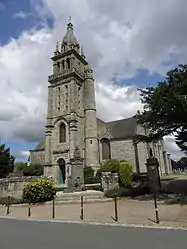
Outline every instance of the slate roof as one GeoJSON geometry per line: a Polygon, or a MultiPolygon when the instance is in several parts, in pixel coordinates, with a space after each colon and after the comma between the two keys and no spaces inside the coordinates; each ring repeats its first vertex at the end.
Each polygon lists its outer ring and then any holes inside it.
{"type": "Polygon", "coordinates": [[[132,137],[136,134],[137,126],[137,122],[136,118],[126,118],[128,119],[123,119],[115,121],[109,122],[106,123],[106,126],[110,131],[113,139],[129,139],[134,138],[132,137]]]}
{"type": "Polygon", "coordinates": [[[36,146],[34,150],[44,150],[45,148],[45,137],[44,139],[40,141],[38,145],[36,146]]]}

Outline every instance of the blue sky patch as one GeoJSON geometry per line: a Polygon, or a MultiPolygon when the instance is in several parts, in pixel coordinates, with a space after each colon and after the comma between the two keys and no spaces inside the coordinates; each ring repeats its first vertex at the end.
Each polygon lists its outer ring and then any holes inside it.
{"type": "MultiPolygon", "coordinates": [[[[36,11],[33,5],[33,1],[27,0],[11,0],[7,1],[3,1],[3,8],[0,9],[0,43],[1,45],[5,44],[10,40],[8,39],[13,38],[17,39],[24,30],[33,29],[31,28],[39,29],[45,26],[52,28],[54,23],[52,16],[45,16],[45,18],[43,18],[36,14],[36,11]]],[[[38,0],[37,5],[41,4],[40,0],[38,0]]]]}
{"type": "Polygon", "coordinates": [[[16,161],[27,161],[27,157],[26,157],[22,154],[20,153],[23,151],[27,151],[35,148],[37,144],[38,143],[29,143],[25,142],[22,140],[18,140],[14,139],[16,140],[5,140],[1,141],[1,143],[5,143],[6,145],[6,147],[10,147],[10,151],[13,156],[15,156],[16,161]]]}
{"type": "Polygon", "coordinates": [[[127,85],[136,85],[138,87],[145,87],[156,86],[158,82],[163,80],[164,78],[165,77],[157,73],[152,73],[151,75],[149,71],[144,69],[139,69],[141,70],[137,70],[136,76],[131,78],[125,79],[118,81],[116,81],[117,75],[115,75],[114,79],[113,77],[113,81],[116,85],[120,86],[127,85]]]}

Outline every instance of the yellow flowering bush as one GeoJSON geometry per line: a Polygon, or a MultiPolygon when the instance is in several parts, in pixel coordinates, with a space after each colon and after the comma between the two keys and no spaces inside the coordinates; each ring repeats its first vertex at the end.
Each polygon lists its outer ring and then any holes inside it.
{"type": "Polygon", "coordinates": [[[43,202],[47,201],[52,200],[53,197],[55,193],[55,188],[53,182],[47,179],[42,179],[35,182],[29,183],[26,185],[23,191],[23,198],[24,202],[31,203],[43,202]]]}

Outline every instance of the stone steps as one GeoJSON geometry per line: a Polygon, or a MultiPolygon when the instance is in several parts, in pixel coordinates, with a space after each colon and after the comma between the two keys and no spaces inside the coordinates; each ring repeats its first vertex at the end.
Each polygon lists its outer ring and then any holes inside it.
{"type": "MultiPolygon", "coordinates": [[[[84,199],[83,202],[84,204],[95,203],[99,203],[110,202],[114,200],[111,198],[100,198],[98,199],[84,199]]],[[[55,201],[55,205],[60,205],[64,204],[62,205],[69,204],[80,204],[81,202],[81,200],[77,200],[79,199],[75,200],[61,200],[55,201]]],[[[52,201],[48,202],[44,203],[47,204],[52,205],[52,201]]]]}
{"type": "Polygon", "coordinates": [[[89,200],[94,200],[103,199],[104,197],[104,193],[100,191],[89,190],[87,191],[77,192],[69,193],[65,193],[61,191],[57,192],[55,199],[57,201],[77,201],[79,202],[81,198],[82,195],[84,200],[84,201],[89,200]]]}

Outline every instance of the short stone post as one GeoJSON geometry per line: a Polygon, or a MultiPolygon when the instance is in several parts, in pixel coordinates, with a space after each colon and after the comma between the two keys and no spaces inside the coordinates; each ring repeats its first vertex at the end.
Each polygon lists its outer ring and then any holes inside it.
{"type": "Polygon", "coordinates": [[[154,203],[156,219],[156,223],[159,224],[159,215],[157,203],[157,194],[161,192],[161,184],[159,172],[159,168],[158,170],[159,164],[157,158],[153,157],[152,149],[150,149],[150,154],[146,164],[147,168],[148,178],[148,184],[150,192],[151,193],[153,194],[154,203]]]}
{"type": "Polygon", "coordinates": [[[161,191],[161,184],[160,180],[159,169],[158,170],[159,164],[157,158],[153,157],[152,151],[150,148],[150,155],[148,159],[147,160],[146,167],[147,165],[148,182],[148,184],[150,192],[151,193],[157,194],[158,193],[161,191]]]}

